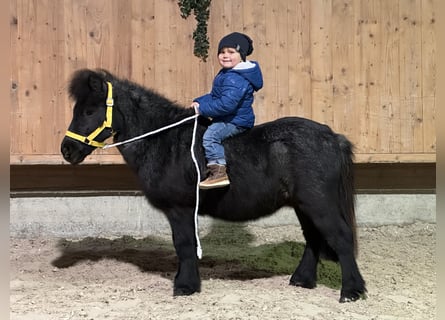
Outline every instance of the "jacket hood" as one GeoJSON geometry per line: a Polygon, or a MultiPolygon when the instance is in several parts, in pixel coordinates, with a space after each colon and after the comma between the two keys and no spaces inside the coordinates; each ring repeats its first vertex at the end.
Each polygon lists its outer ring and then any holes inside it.
{"type": "Polygon", "coordinates": [[[250,82],[254,89],[256,91],[260,90],[263,86],[263,79],[261,70],[258,63],[255,61],[244,61],[246,62],[241,62],[231,69],[232,71],[237,73],[244,77],[246,80],[250,82]]]}

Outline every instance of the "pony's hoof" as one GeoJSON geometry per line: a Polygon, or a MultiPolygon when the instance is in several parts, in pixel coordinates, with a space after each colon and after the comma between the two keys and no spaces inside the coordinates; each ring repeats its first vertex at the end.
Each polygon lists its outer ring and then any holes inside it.
{"type": "Polygon", "coordinates": [[[294,286],[310,289],[312,289],[316,287],[316,283],[314,282],[307,282],[295,280],[290,279],[289,285],[294,286]]]}
{"type": "Polygon", "coordinates": [[[199,293],[200,292],[199,288],[198,290],[194,290],[187,288],[174,288],[173,296],[187,296],[191,295],[195,293],[199,293]]]}
{"type": "Polygon", "coordinates": [[[339,302],[342,303],[353,302],[358,300],[361,299],[366,299],[366,295],[365,293],[351,292],[349,293],[342,293],[339,302]]]}

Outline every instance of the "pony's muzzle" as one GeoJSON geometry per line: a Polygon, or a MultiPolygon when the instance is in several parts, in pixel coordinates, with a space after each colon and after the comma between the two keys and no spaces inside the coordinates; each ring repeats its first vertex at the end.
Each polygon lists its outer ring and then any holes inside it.
{"type": "Polygon", "coordinates": [[[79,163],[83,161],[87,155],[91,153],[95,148],[81,143],[73,140],[69,138],[65,137],[61,144],[61,153],[66,161],[74,165],[79,163]]]}

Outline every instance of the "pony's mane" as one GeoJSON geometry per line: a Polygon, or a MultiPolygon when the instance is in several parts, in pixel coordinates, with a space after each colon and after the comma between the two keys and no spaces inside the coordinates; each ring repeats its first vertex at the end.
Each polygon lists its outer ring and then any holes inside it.
{"type": "Polygon", "coordinates": [[[134,99],[149,102],[147,103],[141,103],[141,107],[144,105],[149,105],[152,107],[160,106],[169,107],[170,111],[182,113],[185,108],[152,89],[147,88],[135,82],[125,79],[119,78],[108,71],[104,69],[81,69],[74,72],[69,85],[69,95],[73,100],[78,101],[84,100],[91,93],[91,88],[89,82],[91,77],[99,77],[103,82],[108,81],[112,82],[114,86],[127,93],[134,99]]]}

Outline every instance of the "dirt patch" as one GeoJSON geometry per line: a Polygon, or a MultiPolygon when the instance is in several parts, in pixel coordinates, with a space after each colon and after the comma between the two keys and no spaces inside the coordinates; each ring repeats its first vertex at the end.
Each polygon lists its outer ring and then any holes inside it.
{"type": "Polygon", "coordinates": [[[25,239],[11,238],[11,260],[10,287],[11,319],[47,320],[78,319],[262,319],[330,319],[403,319],[416,320],[435,319],[436,303],[436,224],[417,223],[404,226],[387,226],[359,229],[359,252],[358,263],[363,276],[367,283],[368,298],[354,303],[338,304],[340,271],[336,264],[324,262],[319,270],[319,285],[311,290],[289,286],[289,278],[299,259],[304,243],[298,226],[266,228],[247,226],[218,227],[202,237],[204,257],[201,262],[202,292],[189,297],[172,297],[172,281],[176,271],[176,256],[169,238],[151,238],[137,239],[130,237],[115,239],[89,238],[76,240],[60,239],[25,239]]]}

